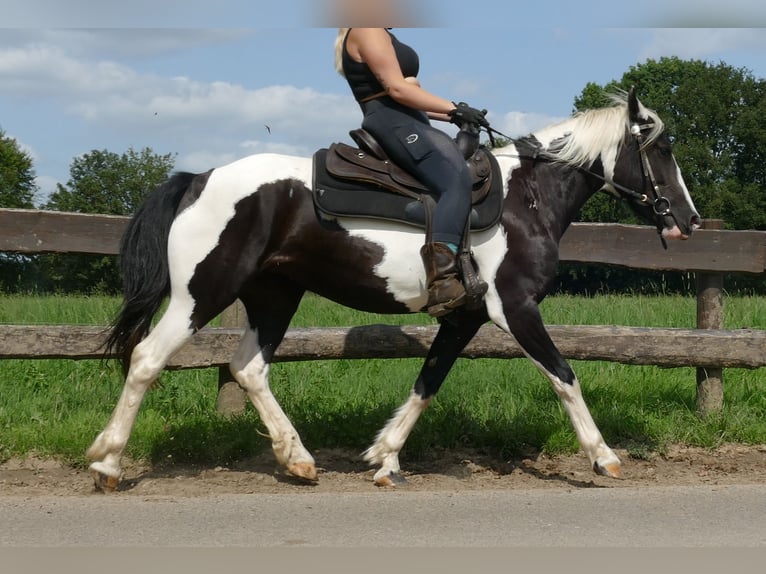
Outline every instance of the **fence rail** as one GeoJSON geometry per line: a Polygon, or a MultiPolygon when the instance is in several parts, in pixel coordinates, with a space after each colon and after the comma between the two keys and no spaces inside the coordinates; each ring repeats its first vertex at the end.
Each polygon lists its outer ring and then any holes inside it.
{"type": "MultiPolygon", "coordinates": [[[[661,248],[653,227],[613,224],[572,224],[561,241],[561,261],[613,265],[633,268],[695,272],[697,279],[697,329],[671,329],[606,326],[548,326],[552,338],[566,358],[611,361],[629,364],[669,367],[697,366],[698,411],[707,412],[719,409],[722,402],[723,367],[758,368],[766,366],[766,330],[723,330],[723,273],[763,274],[766,269],[766,232],[723,230],[720,220],[708,220],[689,242],[669,242],[667,251],[661,248]]],[[[116,255],[129,217],[24,210],[0,209],[0,252],[27,253],[79,253],[116,255]]],[[[277,362],[320,359],[391,358],[424,357],[437,328],[429,326],[375,326],[347,328],[290,329],[275,355],[277,362]]],[[[105,328],[67,325],[0,325],[0,358],[55,358],[86,359],[101,358],[105,328]]],[[[221,386],[227,382],[226,367],[241,337],[241,315],[233,306],[225,315],[223,328],[204,328],[171,359],[168,369],[221,366],[221,386]]],[[[524,355],[514,340],[493,326],[484,326],[461,356],[473,358],[516,358],[524,355]]]]}
{"type": "MultiPolygon", "coordinates": [[[[766,331],[749,329],[733,330],[707,330],[589,325],[581,326],[547,325],[548,331],[562,354],[572,359],[608,361],[636,365],[654,365],[662,367],[716,367],[757,368],[766,366],[766,331]]],[[[437,331],[437,326],[405,326],[370,325],[357,327],[315,328],[298,328],[289,330],[273,357],[276,362],[343,359],[402,358],[424,357],[437,331]]],[[[54,358],[77,359],[103,359],[104,327],[94,326],[46,325],[0,325],[0,359],[35,359],[54,358]]],[[[169,362],[168,369],[180,369],[224,366],[228,364],[239,343],[242,333],[241,328],[202,328],[169,362]]],[[[519,358],[525,356],[514,338],[494,326],[486,324],[460,355],[466,358],[519,358]]]]}
{"type": "MultiPolygon", "coordinates": [[[[766,232],[713,229],[702,229],[695,233],[693,240],[669,242],[667,250],[661,249],[655,228],[645,226],[614,224],[588,224],[574,223],[563,236],[560,247],[560,261],[614,265],[644,269],[704,272],[727,272],[762,273],[766,268],[766,232]]],[[[114,255],[118,253],[120,239],[128,222],[129,217],[28,210],[0,209],[0,252],[32,253],[81,253],[114,255]]]]}

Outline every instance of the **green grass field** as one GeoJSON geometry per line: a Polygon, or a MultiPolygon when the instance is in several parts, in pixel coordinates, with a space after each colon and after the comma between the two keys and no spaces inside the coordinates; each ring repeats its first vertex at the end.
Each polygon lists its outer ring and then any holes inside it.
{"type": "MultiPolygon", "coordinates": [[[[766,370],[725,370],[725,407],[722,413],[702,420],[695,415],[695,373],[693,368],[664,369],[599,362],[572,361],[594,417],[611,447],[627,448],[635,457],[662,450],[674,443],[710,447],[726,442],[766,444],[766,370]]],[[[473,446],[506,458],[531,451],[570,453],[579,449],[568,419],[546,379],[526,359],[459,360],[434,402],[419,421],[402,455],[413,458],[433,447],[473,446]]],[[[32,453],[58,457],[75,465],[85,464],[84,451],[107,421],[123,384],[117,364],[96,361],[0,361],[0,460],[32,453]]],[[[273,391],[310,449],[337,447],[363,450],[410,391],[419,370],[421,360],[354,360],[274,364],[270,373],[273,391]]],[[[254,409],[231,420],[216,415],[217,369],[164,372],[157,387],[148,394],[138,418],[126,455],[136,459],[221,464],[270,448],[254,409]]],[[[696,301],[690,297],[636,297],[600,296],[589,298],[558,296],[545,301],[542,308],[547,324],[605,324],[692,328],[696,320],[696,301]]],[[[108,297],[46,297],[0,296],[0,323],[31,324],[108,324],[120,300],[108,297]]],[[[343,326],[379,323],[431,323],[426,315],[382,316],[352,311],[312,296],[307,296],[293,322],[293,326],[343,326]]],[[[732,297],[725,300],[726,328],[766,328],[766,297],[732,297]]]]}

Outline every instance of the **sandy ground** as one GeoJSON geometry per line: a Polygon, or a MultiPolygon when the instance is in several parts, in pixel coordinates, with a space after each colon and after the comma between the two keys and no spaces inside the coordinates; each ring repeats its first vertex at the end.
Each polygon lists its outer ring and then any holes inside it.
{"type": "MultiPolygon", "coordinates": [[[[440,451],[431,453],[425,459],[411,460],[402,457],[402,465],[408,484],[400,488],[423,491],[451,491],[493,489],[541,489],[699,485],[766,484],[766,446],[725,445],[715,450],[672,446],[665,454],[633,459],[626,451],[616,451],[623,461],[623,479],[616,480],[594,475],[584,455],[549,457],[544,455],[516,460],[501,460],[473,451],[440,451]]],[[[152,466],[124,460],[125,475],[117,496],[204,496],[228,494],[277,493],[304,491],[333,492],[362,492],[377,488],[372,483],[373,472],[357,453],[335,450],[314,452],[320,475],[318,484],[308,485],[286,476],[277,467],[270,452],[224,467],[211,467],[167,464],[152,466]]],[[[97,494],[86,470],[69,467],[55,460],[32,457],[24,460],[12,459],[0,465],[0,496],[25,496],[42,495],[75,496],[97,494]]]]}

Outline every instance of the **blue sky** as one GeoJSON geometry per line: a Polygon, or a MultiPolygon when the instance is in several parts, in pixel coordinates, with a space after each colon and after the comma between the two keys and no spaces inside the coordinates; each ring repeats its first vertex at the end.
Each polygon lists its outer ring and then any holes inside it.
{"type": "MultiPolygon", "coordinates": [[[[72,158],[97,148],[117,152],[148,147],[159,153],[175,153],[177,169],[203,171],[251,153],[270,151],[307,155],[333,141],[348,140],[347,132],[362,119],[343,79],[332,70],[332,48],[336,29],[316,27],[326,23],[323,0],[181,2],[177,0],[117,2],[80,0],[4,0],[0,45],[0,127],[33,156],[41,198],[67,179],[72,158]]],[[[621,77],[632,65],[666,56],[699,59],[746,68],[759,78],[766,78],[766,26],[761,1],[731,0],[725,4],[703,0],[624,2],[511,2],[507,0],[422,0],[410,5],[417,28],[396,28],[393,33],[420,52],[422,85],[440,96],[488,109],[492,125],[514,137],[570,115],[574,99],[589,81],[601,84],[621,77]]]]}

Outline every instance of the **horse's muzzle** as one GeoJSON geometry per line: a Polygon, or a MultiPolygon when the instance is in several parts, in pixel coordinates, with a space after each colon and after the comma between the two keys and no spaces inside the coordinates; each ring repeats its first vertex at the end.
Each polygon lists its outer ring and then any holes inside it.
{"type": "Polygon", "coordinates": [[[687,229],[681,229],[674,218],[670,217],[665,217],[665,226],[662,230],[661,234],[664,239],[685,240],[689,239],[693,232],[701,227],[699,215],[695,213],[690,216],[689,221],[683,226],[687,229]]]}

